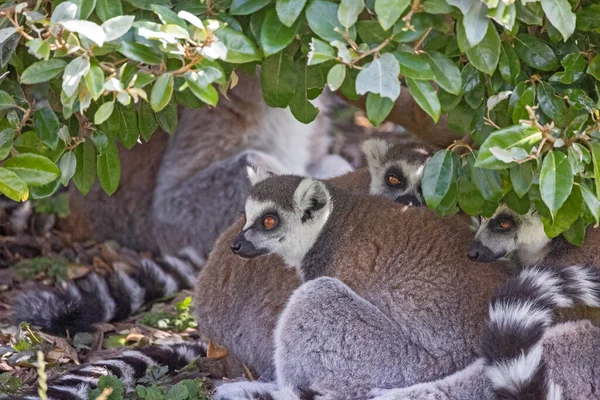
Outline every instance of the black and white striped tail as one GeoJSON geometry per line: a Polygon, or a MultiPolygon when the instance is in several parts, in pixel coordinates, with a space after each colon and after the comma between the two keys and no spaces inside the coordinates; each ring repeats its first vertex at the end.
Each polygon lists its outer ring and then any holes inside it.
{"type": "Polygon", "coordinates": [[[543,350],[542,339],[546,330],[553,321],[553,309],[573,307],[579,305],[600,307],[600,273],[593,268],[581,266],[572,266],[562,269],[555,269],[547,267],[536,267],[525,269],[501,288],[490,304],[490,320],[484,335],[482,350],[486,363],[486,372],[493,385],[495,393],[499,399],[538,400],[561,400],[563,390],[548,379],[542,359],[543,350]]]}
{"type": "MultiPolygon", "coordinates": [[[[132,350],[126,351],[113,358],[82,365],[70,371],[66,374],[48,382],[47,400],[87,400],[89,391],[97,387],[99,378],[108,375],[116,375],[124,384],[126,391],[132,390],[139,379],[145,376],[148,367],[157,366],[168,366],[170,373],[182,368],[195,359],[202,356],[206,356],[206,345],[198,342],[159,346],[148,346],[139,350],[132,350]]],[[[19,398],[29,400],[41,400],[35,389],[19,398]]]]}
{"type": "Polygon", "coordinates": [[[62,335],[93,330],[93,323],[123,320],[148,302],[174,293],[182,289],[192,288],[203,261],[195,252],[184,252],[179,257],[167,256],[157,261],[144,258],[140,258],[135,272],[129,274],[122,271],[116,271],[105,276],[93,273],[64,287],[56,287],[45,290],[23,292],[15,299],[13,314],[16,323],[27,322],[47,332],[62,335]]]}

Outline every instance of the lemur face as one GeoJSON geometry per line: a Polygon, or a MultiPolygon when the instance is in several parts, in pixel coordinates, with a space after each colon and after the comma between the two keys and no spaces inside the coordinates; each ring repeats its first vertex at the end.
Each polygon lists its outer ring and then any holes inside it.
{"type": "Polygon", "coordinates": [[[231,241],[231,248],[235,255],[245,258],[252,258],[262,255],[275,253],[281,255],[290,267],[298,267],[306,254],[315,242],[329,215],[332,207],[330,196],[326,186],[321,182],[308,178],[287,175],[277,176],[270,176],[266,173],[249,168],[249,177],[253,185],[245,204],[246,223],[242,231],[231,241]]]}
{"type": "Polygon", "coordinates": [[[505,205],[501,205],[494,215],[487,219],[483,219],[468,252],[468,256],[472,261],[490,262],[509,255],[517,251],[538,252],[550,242],[545,233],[538,213],[531,211],[524,215],[518,214],[505,205]]]}
{"type": "Polygon", "coordinates": [[[424,204],[421,188],[421,181],[424,165],[433,154],[435,150],[431,147],[421,144],[414,143],[398,144],[391,146],[381,139],[372,139],[363,143],[363,150],[367,158],[371,178],[370,189],[370,194],[386,197],[403,204],[411,206],[420,206],[424,204]]]}

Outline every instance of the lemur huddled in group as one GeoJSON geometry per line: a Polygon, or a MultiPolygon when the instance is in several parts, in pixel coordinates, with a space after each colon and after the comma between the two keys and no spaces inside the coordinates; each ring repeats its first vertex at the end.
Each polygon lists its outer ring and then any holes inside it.
{"type": "MultiPolygon", "coordinates": [[[[259,137],[249,159],[239,143],[224,145],[235,161],[211,158],[218,140],[194,162],[192,148],[186,157],[176,158],[193,142],[175,138],[169,148],[180,149],[164,156],[158,187],[181,188],[174,194],[153,196],[153,225],[163,227],[163,266],[141,259],[136,276],[121,272],[105,277],[94,275],[67,288],[24,295],[17,303],[17,320],[27,320],[53,332],[88,330],[93,323],[123,318],[157,296],[191,286],[199,269],[194,298],[199,330],[208,340],[225,346],[231,355],[261,375],[262,382],[233,382],[217,387],[215,399],[299,399],[322,398],[357,399],[483,399],[492,398],[533,399],[570,399],[593,398],[600,379],[592,373],[600,364],[594,350],[600,342],[599,329],[582,322],[551,326],[554,307],[600,306],[600,279],[596,269],[564,263],[565,267],[522,265],[527,268],[511,279],[501,258],[512,252],[527,251],[525,237],[517,234],[507,247],[491,245],[503,241],[482,233],[494,218],[483,222],[468,255],[484,264],[466,258],[473,237],[468,216],[438,217],[422,205],[421,170],[435,149],[419,144],[391,146],[375,139],[363,145],[369,167],[327,180],[309,179],[310,150],[291,166],[291,155],[267,151],[257,127],[270,126],[265,122],[251,125],[244,140],[259,137]],[[85,303],[101,304],[94,316],[86,316],[85,303]],[[244,207],[244,216],[235,221],[232,211],[244,207]],[[186,231],[174,232],[185,219],[186,231]],[[232,197],[230,201],[216,205],[217,200],[232,197]],[[183,198],[198,205],[180,204],[183,198]],[[240,193],[249,193],[244,203],[240,193]]],[[[113,372],[131,388],[149,365],[166,362],[172,370],[205,353],[205,346],[197,342],[168,347],[148,347],[75,369],[67,375],[49,384],[48,399],[84,399],[101,376],[113,372]]],[[[321,177],[341,174],[350,168],[341,167],[334,173],[312,172],[321,177]]],[[[310,134],[298,148],[309,148],[310,134]]],[[[270,127],[273,138],[279,124],[270,127]]]]}

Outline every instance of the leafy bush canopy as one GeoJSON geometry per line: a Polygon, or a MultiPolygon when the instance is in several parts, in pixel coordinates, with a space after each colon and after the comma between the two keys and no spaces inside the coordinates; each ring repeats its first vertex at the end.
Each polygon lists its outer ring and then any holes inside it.
{"type": "Polygon", "coordinates": [[[587,225],[600,222],[600,53],[600,3],[589,0],[389,0],[101,0],[37,1],[5,5],[0,12],[0,157],[5,160],[0,168],[0,192],[15,200],[47,197],[71,180],[85,195],[97,178],[108,195],[116,191],[121,176],[116,140],[128,149],[151,136],[158,126],[172,134],[177,126],[177,104],[195,107],[218,105],[219,94],[236,85],[239,71],[251,73],[261,64],[261,82],[266,103],[273,107],[289,107],[296,119],[308,124],[320,112],[311,103],[327,85],[352,100],[366,94],[366,112],[375,126],[386,119],[401,91],[408,90],[417,104],[436,122],[444,114],[451,129],[471,140],[459,141],[435,155],[424,170],[423,191],[428,207],[445,216],[460,208],[469,214],[491,216],[501,200],[520,214],[528,211],[532,203],[541,216],[550,238],[562,234],[574,244],[582,243],[587,225]],[[47,99],[47,105],[29,103],[32,97],[47,99]]]}

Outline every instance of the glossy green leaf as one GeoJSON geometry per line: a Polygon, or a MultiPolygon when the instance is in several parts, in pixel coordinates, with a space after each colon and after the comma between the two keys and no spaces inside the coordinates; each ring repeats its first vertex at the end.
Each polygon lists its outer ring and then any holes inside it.
{"type": "Polygon", "coordinates": [[[14,128],[6,128],[0,131],[0,160],[6,158],[10,153],[13,147],[15,137],[17,132],[14,128]]]}
{"type": "Polygon", "coordinates": [[[220,29],[215,32],[215,36],[226,46],[227,52],[226,61],[231,63],[238,64],[261,60],[257,49],[255,46],[245,35],[230,28],[225,27],[220,29]]]}
{"type": "Polygon", "coordinates": [[[427,0],[422,3],[425,12],[431,14],[450,14],[453,10],[446,0],[427,0]]]}
{"type": "Polygon", "coordinates": [[[449,190],[454,179],[454,173],[458,162],[455,154],[446,150],[441,150],[434,155],[426,164],[423,171],[422,188],[423,195],[427,205],[431,209],[435,210],[440,204],[442,200],[449,190]]]}
{"type": "Polygon", "coordinates": [[[288,106],[294,94],[296,83],[296,67],[292,56],[283,51],[266,58],[263,62],[260,77],[264,100],[268,106],[275,107],[284,108],[288,106]]]}
{"type": "Polygon", "coordinates": [[[488,7],[482,1],[472,1],[471,5],[461,20],[461,24],[463,25],[467,40],[470,46],[474,46],[481,42],[486,34],[489,22],[487,16],[488,7]]]}
{"type": "Polygon", "coordinates": [[[460,94],[462,84],[461,79],[460,71],[456,65],[447,57],[441,53],[433,51],[428,53],[429,63],[435,77],[435,82],[446,91],[456,95],[460,94]]]}
{"type": "Polygon", "coordinates": [[[282,23],[290,28],[298,18],[303,10],[306,4],[307,0],[276,0],[276,11],[279,18],[282,23]]]}
{"type": "Polygon", "coordinates": [[[471,64],[467,64],[461,72],[462,88],[463,97],[470,107],[476,109],[481,105],[485,96],[485,88],[484,83],[485,83],[483,74],[479,71],[471,64]]]}
{"type": "Polygon", "coordinates": [[[123,15],[123,11],[121,3],[121,0],[96,0],[96,13],[101,20],[104,21],[111,19],[111,18],[123,15]]]}
{"type": "Polygon", "coordinates": [[[84,81],[89,92],[93,99],[96,100],[100,97],[103,91],[104,80],[105,76],[102,70],[96,63],[92,63],[88,72],[84,77],[84,81]]]}
{"type": "Polygon", "coordinates": [[[155,82],[153,86],[150,98],[150,104],[153,110],[153,111],[157,112],[163,109],[170,101],[172,96],[174,85],[174,78],[172,74],[167,73],[160,76],[155,82]]]}
{"type": "Polygon", "coordinates": [[[71,151],[64,153],[59,162],[60,176],[60,180],[63,185],[66,186],[70,180],[74,175],[76,171],[76,158],[75,154],[71,151]]]}
{"type": "Polygon", "coordinates": [[[206,103],[213,106],[217,105],[218,99],[218,94],[212,83],[215,80],[211,80],[203,70],[198,73],[194,72],[189,72],[184,75],[187,84],[194,95],[201,100],[206,103]]]}
{"type": "Polygon", "coordinates": [[[58,143],[59,137],[58,138],[59,121],[55,113],[50,108],[42,108],[35,113],[33,119],[34,127],[41,141],[47,146],[52,149],[55,149],[58,143]]]}
{"type": "Polygon", "coordinates": [[[484,204],[485,200],[477,188],[470,180],[466,178],[459,179],[458,188],[458,203],[461,209],[471,216],[479,215],[484,204]]]}
{"type": "Polygon", "coordinates": [[[397,60],[392,54],[386,53],[379,58],[374,60],[363,68],[359,73],[356,79],[356,92],[361,95],[368,92],[378,94],[383,97],[387,97],[393,101],[397,99],[400,93],[400,86],[399,77],[400,68],[397,60]]]}
{"type": "Polygon", "coordinates": [[[521,215],[526,214],[530,209],[530,201],[528,196],[518,197],[514,191],[510,191],[501,201],[506,204],[509,208],[521,215]]]}
{"type": "Polygon", "coordinates": [[[593,76],[596,80],[600,80],[600,54],[597,54],[592,60],[588,66],[587,73],[593,76]]]}
{"type": "Polygon", "coordinates": [[[26,184],[18,175],[11,171],[5,168],[0,167],[0,192],[9,198],[15,201],[26,201],[29,197],[29,192],[28,188],[26,184]]]}
{"type": "Polygon", "coordinates": [[[114,103],[112,102],[106,102],[100,106],[94,115],[94,124],[99,125],[101,124],[109,118],[113,112],[114,108],[114,103]]]}
{"type": "Polygon", "coordinates": [[[118,189],[121,176],[121,165],[118,150],[114,142],[109,141],[106,150],[97,157],[97,173],[101,185],[106,194],[111,195],[118,189]]]}
{"type": "Polygon", "coordinates": [[[485,141],[480,148],[475,166],[477,167],[502,170],[511,165],[497,159],[492,153],[491,149],[495,147],[505,150],[510,150],[514,148],[522,148],[529,152],[533,146],[539,143],[542,138],[541,132],[536,128],[524,125],[516,125],[493,132],[485,141]]]}
{"type": "Polygon", "coordinates": [[[518,197],[522,197],[529,192],[533,182],[534,171],[533,166],[533,161],[528,162],[516,165],[510,168],[510,177],[513,188],[518,197]]]}
{"type": "Polygon", "coordinates": [[[318,68],[316,67],[309,67],[303,62],[296,65],[297,70],[296,75],[296,87],[294,95],[289,105],[291,112],[297,120],[303,123],[308,123],[313,121],[319,113],[319,109],[314,106],[309,100],[309,96],[308,92],[311,87],[310,80],[311,68],[318,68]]]}
{"type": "Polygon", "coordinates": [[[383,98],[377,94],[373,93],[369,93],[367,97],[366,104],[366,108],[367,116],[369,120],[373,126],[377,126],[383,122],[387,117],[391,111],[394,105],[393,101],[387,98],[383,98]]]}
{"type": "Polygon", "coordinates": [[[59,168],[48,158],[37,154],[29,153],[23,153],[14,156],[6,160],[2,166],[15,173],[29,186],[38,186],[46,184],[54,180],[60,176],[59,168]]]}
{"type": "Polygon", "coordinates": [[[318,39],[313,38],[310,44],[310,50],[308,54],[308,65],[317,65],[330,60],[334,59],[336,56],[335,49],[328,44],[318,39]]]}
{"type": "Polygon", "coordinates": [[[558,126],[562,126],[565,122],[567,110],[564,100],[556,95],[552,87],[547,82],[540,82],[538,89],[538,101],[541,109],[544,114],[555,121],[558,126]]]}
{"type": "Polygon", "coordinates": [[[511,31],[515,25],[517,12],[516,7],[514,4],[505,5],[505,2],[499,1],[496,7],[492,9],[488,10],[488,16],[498,23],[506,30],[511,31]]]}
{"type": "MultiPolygon", "coordinates": [[[[325,0],[310,0],[305,12],[307,21],[312,31],[326,42],[330,42],[336,40],[344,40],[341,34],[336,32],[336,27],[341,32],[345,32],[345,29],[338,20],[338,4],[325,0]]],[[[353,26],[349,31],[350,36],[353,40],[356,39],[356,31],[353,26]]]]}
{"type": "Polygon", "coordinates": [[[523,60],[529,67],[543,71],[551,71],[556,69],[558,65],[558,60],[552,48],[537,37],[525,34],[519,34],[515,43],[515,49],[521,60],[523,60]]]}
{"type": "Polygon", "coordinates": [[[440,115],[440,104],[437,93],[433,87],[428,81],[420,80],[415,80],[410,78],[406,78],[406,83],[412,96],[416,102],[427,114],[431,116],[434,122],[437,123],[440,115]]]}
{"type": "Polygon", "coordinates": [[[435,77],[429,63],[426,58],[422,57],[423,56],[406,52],[396,51],[393,53],[400,65],[400,74],[408,78],[424,80],[434,80],[435,77]]]}
{"type": "Polygon", "coordinates": [[[580,78],[586,67],[586,63],[584,57],[579,53],[570,53],[565,56],[561,61],[561,65],[563,66],[565,71],[560,79],[560,82],[566,84],[570,84],[576,81],[580,78]]]}
{"type": "MultiPolygon", "coordinates": [[[[592,158],[593,164],[594,178],[595,182],[600,182],[600,143],[594,142],[591,143],[592,149],[592,158]]],[[[599,200],[600,198],[600,184],[596,184],[596,195],[599,200]]]]}
{"type": "Polygon", "coordinates": [[[89,192],[93,185],[96,178],[96,152],[93,144],[88,139],[82,144],[75,149],[76,163],[76,171],[73,177],[73,181],[80,192],[85,195],[89,192]]]}
{"type": "Polygon", "coordinates": [[[117,51],[127,57],[135,61],[144,63],[150,65],[160,65],[163,60],[163,55],[158,51],[150,47],[143,44],[127,41],[123,41],[118,45],[117,51]]]}
{"type": "Polygon", "coordinates": [[[544,18],[543,10],[539,2],[528,2],[524,4],[520,1],[515,1],[517,12],[517,19],[529,25],[534,25],[543,26],[543,16],[544,18]]]}
{"type": "Polygon", "coordinates": [[[363,0],[342,0],[338,9],[338,20],[343,27],[350,28],[357,22],[359,14],[364,10],[365,5],[363,0]]]}
{"type": "Polygon", "coordinates": [[[383,29],[387,31],[395,24],[410,4],[410,0],[375,0],[375,11],[377,15],[378,20],[383,29]]]}
{"type": "Polygon", "coordinates": [[[176,128],[178,124],[178,118],[177,107],[176,103],[172,101],[162,110],[156,114],[156,118],[158,122],[161,129],[170,134],[175,133],[176,128]]]}
{"type": "Polygon", "coordinates": [[[491,202],[498,202],[503,196],[503,189],[501,176],[499,171],[483,168],[475,167],[476,157],[477,159],[477,153],[471,153],[467,158],[467,164],[469,169],[471,180],[475,185],[486,201],[491,202]]]}
{"type": "Polygon", "coordinates": [[[499,36],[492,22],[489,22],[487,32],[481,41],[476,45],[467,50],[466,54],[471,64],[481,71],[490,75],[492,75],[496,68],[499,62],[501,45],[499,36]]]}
{"type": "Polygon", "coordinates": [[[596,195],[585,185],[580,185],[581,192],[586,205],[593,216],[596,222],[596,223],[600,223],[600,201],[596,195]]]}
{"type": "Polygon", "coordinates": [[[145,141],[148,142],[158,127],[158,122],[155,114],[150,105],[146,102],[142,101],[140,105],[138,118],[140,134],[145,141]]]}
{"type": "Polygon", "coordinates": [[[106,40],[106,35],[102,29],[99,25],[91,21],[79,20],[68,20],[66,21],[61,21],[60,24],[68,31],[79,34],[79,36],[90,40],[96,44],[101,48],[106,40]]]}
{"type": "Polygon", "coordinates": [[[502,42],[500,51],[499,66],[499,70],[502,77],[505,81],[513,85],[516,85],[516,80],[519,75],[521,71],[521,65],[518,57],[516,52],[510,43],[506,42],[502,42]]]}
{"type": "Polygon", "coordinates": [[[261,35],[260,39],[262,48],[266,56],[272,55],[282,50],[291,43],[298,30],[300,19],[290,27],[285,26],[278,18],[275,9],[272,8],[267,10],[261,31],[261,35]]]}
{"type": "Polygon", "coordinates": [[[572,12],[571,5],[568,0],[541,0],[541,5],[546,17],[549,21],[561,34],[565,42],[569,39],[574,32],[576,23],[576,18],[575,13],[572,12]]]}
{"type": "Polygon", "coordinates": [[[137,142],[139,135],[139,131],[136,111],[134,105],[127,106],[127,107],[120,104],[115,104],[114,110],[110,116],[99,128],[110,135],[118,137],[123,145],[128,149],[131,149],[137,142]]]}
{"type": "Polygon", "coordinates": [[[512,114],[512,118],[513,124],[518,124],[520,120],[529,120],[529,115],[526,109],[526,105],[527,106],[533,107],[535,102],[535,87],[531,86],[526,89],[518,99],[514,105],[514,108],[512,114]]]}
{"type": "Polygon", "coordinates": [[[0,90],[0,111],[3,111],[16,107],[15,101],[14,100],[9,94],[5,92],[0,90]]]}
{"type": "Polygon", "coordinates": [[[550,151],[544,158],[540,172],[540,190],[542,199],[554,217],[571,192],[573,185],[573,174],[567,156],[559,151],[550,151]]]}
{"type": "Polygon", "coordinates": [[[582,218],[578,218],[575,222],[567,231],[563,232],[563,236],[568,242],[578,247],[582,245],[585,237],[586,231],[586,227],[584,222],[582,218]]]}
{"type": "Polygon", "coordinates": [[[327,77],[327,82],[329,89],[333,91],[337,91],[342,85],[346,77],[346,66],[342,64],[337,64],[329,70],[327,77]]]}
{"type": "Polygon", "coordinates": [[[549,219],[541,217],[546,235],[551,239],[556,237],[570,228],[573,223],[577,220],[580,214],[582,206],[582,193],[579,186],[574,186],[570,194],[564,203],[560,208],[553,219],[549,219]]]}
{"type": "Polygon", "coordinates": [[[253,13],[263,8],[273,0],[232,0],[231,5],[229,12],[232,15],[248,15],[253,13]]]}
{"type": "Polygon", "coordinates": [[[46,82],[59,75],[63,72],[67,64],[63,59],[50,59],[46,61],[39,61],[32,64],[23,71],[20,78],[22,84],[33,84],[46,82]]]}

